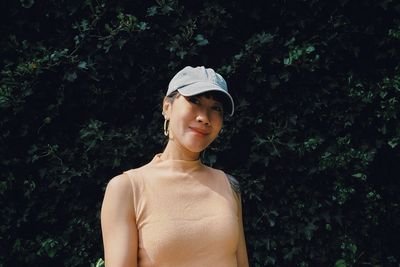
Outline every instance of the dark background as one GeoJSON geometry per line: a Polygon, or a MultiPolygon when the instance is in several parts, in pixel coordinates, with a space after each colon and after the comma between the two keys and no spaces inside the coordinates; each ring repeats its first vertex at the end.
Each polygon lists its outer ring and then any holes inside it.
{"type": "Polygon", "coordinates": [[[165,141],[162,130],[161,101],[171,77],[186,65],[212,67],[225,77],[237,104],[235,116],[226,120],[223,134],[205,153],[203,161],[236,176],[240,182],[243,194],[244,220],[251,266],[399,266],[400,236],[399,180],[400,162],[400,2],[391,0],[337,1],[310,0],[306,1],[163,1],[41,0],[1,1],[0,8],[0,150],[1,173],[0,190],[0,266],[93,266],[103,255],[99,215],[104,189],[109,179],[125,170],[140,166],[162,151],[165,141]]]}

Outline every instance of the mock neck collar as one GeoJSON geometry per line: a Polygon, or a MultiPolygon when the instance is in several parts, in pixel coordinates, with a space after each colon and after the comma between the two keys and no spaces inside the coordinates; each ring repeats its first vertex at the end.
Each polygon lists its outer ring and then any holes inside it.
{"type": "Polygon", "coordinates": [[[162,153],[157,153],[159,154],[156,154],[151,162],[157,164],[177,170],[188,171],[196,169],[202,166],[204,166],[203,165],[200,159],[194,160],[174,159],[161,159],[161,157],[162,153]]]}

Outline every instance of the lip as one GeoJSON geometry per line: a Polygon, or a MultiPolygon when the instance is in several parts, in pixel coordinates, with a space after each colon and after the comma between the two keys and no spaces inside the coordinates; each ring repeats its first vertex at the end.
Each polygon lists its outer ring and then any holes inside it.
{"type": "Polygon", "coordinates": [[[210,135],[210,132],[203,129],[191,127],[189,127],[192,131],[198,134],[200,134],[204,136],[208,135],[209,133],[210,135]]]}

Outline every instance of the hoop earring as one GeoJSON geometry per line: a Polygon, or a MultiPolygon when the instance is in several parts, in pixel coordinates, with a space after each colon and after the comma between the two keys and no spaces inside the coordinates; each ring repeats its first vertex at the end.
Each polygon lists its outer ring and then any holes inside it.
{"type": "Polygon", "coordinates": [[[165,136],[169,136],[169,130],[168,128],[169,124],[169,120],[165,119],[164,122],[164,128],[163,126],[164,130],[164,134],[165,136]]]}

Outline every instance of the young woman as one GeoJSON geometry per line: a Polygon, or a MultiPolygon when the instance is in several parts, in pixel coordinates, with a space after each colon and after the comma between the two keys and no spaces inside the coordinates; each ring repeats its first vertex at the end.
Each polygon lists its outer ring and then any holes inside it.
{"type": "Polygon", "coordinates": [[[107,186],[102,206],[101,219],[106,267],[202,267],[206,266],[225,267],[248,267],[248,261],[242,219],[241,200],[236,180],[222,171],[204,165],[199,158],[201,152],[209,146],[217,137],[222,128],[224,112],[228,111],[231,116],[234,111],[234,102],[228,91],[225,80],[211,69],[202,67],[186,67],[173,77],[163,102],[164,133],[169,139],[164,151],[156,156],[147,164],[141,167],[129,170],[111,180],[107,186]]]}

